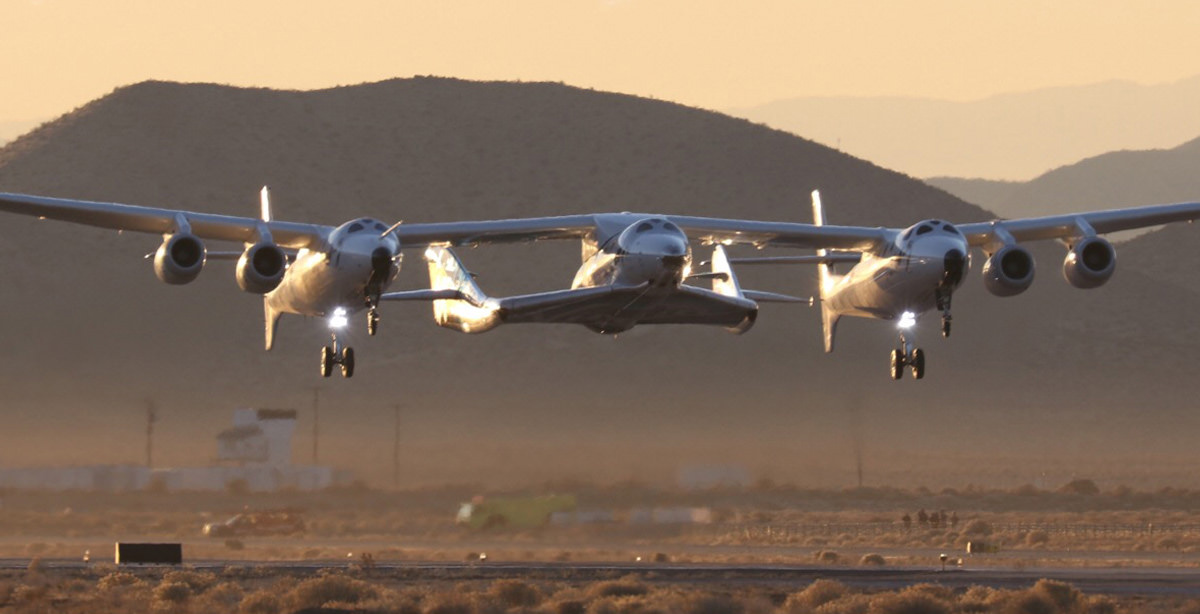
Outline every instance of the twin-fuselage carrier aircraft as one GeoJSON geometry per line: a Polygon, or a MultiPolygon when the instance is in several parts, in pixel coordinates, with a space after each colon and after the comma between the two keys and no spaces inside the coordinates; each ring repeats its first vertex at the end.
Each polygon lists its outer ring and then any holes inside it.
{"type": "Polygon", "coordinates": [[[432,301],[435,320],[441,326],[474,334],[505,323],[575,323],[603,334],[617,334],[639,324],[709,324],[742,334],[754,324],[760,302],[820,302],[826,351],[833,351],[835,328],[842,315],[897,321],[900,335],[889,366],[892,377],[899,380],[907,367],[918,380],[924,376],[925,357],[911,332],[920,314],[939,312],[944,337],[951,332],[951,299],[970,267],[969,249],[980,248],[986,256],[983,273],[986,289],[999,296],[1014,296],[1031,286],[1035,267],[1032,255],[1019,242],[1058,239],[1068,247],[1062,273],[1073,286],[1094,289],[1109,280],[1115,268],[1115,249],[1101,234],[1200,218],[1200,202],[1164,205],[1035,218],[954,225],[940,220],[925,220],[904,229],[826,225],[818,192],[813,192],[814,224],[627,213],[610,213],[499,220],[387,225],[372,218],[354,219],[336,227],[273,220],[267,188],[263,188],[258,219],[119,204],[0,193],[0,210],[112,229],[161,234],[164,238],[153,258],[155,274],[169,285],[194,281],[208,260],[236,259],[236,281],[242,290],[263,296],[266,349],[271,349],[278,320],[282,313],[327,318],[333,342],[321,348],[321,374],[328,377],[336,364],[345,378],[354,375],[354,353],[341,334],[353,314],[365,311],[368,334],[376,334],[381,302],[401,300],[432,301]],[[454,247],[570,238],[582,242],[582,263],[569,289],[501,298],[487,297],[453,251],[454,247]],[[819,268],[819,299],[806,299],[741,288],[730,264],[812,264],[819,268]],[[430,277],[430,289],[388,292],[400,269],[403,249],[423,249],[430,277]],[[797,248],[816,252],[797,256],[729,258],[727,245],[797,248]],[[692,242],[713,246],[709,270],[694,271],[692,242]],[[205,240],[243,243],[242,251],[209,252],[205,240]],[[834,273],[836,264],[853,265],[845,274],[834,273]],[[709,289],[688,282],[707,281],[709,289]]]}

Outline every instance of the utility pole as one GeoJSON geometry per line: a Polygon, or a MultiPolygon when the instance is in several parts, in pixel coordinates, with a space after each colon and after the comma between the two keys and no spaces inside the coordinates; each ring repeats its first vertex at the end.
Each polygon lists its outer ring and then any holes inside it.
{"type": "Polygon", "coordinates": [[[394,425],[393,460],[393,488],[398,490],[399,486],[399,458],[400,436],[400,414],[401,404],[393,404],[394,412],[394,425]]]}
{"type": "Polygon", "coordinates": [[[318,451],[319,429],[319,388],[314,386],[313,393],[313,433],[312,461],[315,466],[318,462],[319,458],[318,451]]]}
{"type": "Polygon", "coordinates": [[[146,403],[146,467],[151,470],[153,466],[152,459],[153,448],[152,443],[153,427],[157,418],[155,405],[153,400],[147,398],[146,403]]]}

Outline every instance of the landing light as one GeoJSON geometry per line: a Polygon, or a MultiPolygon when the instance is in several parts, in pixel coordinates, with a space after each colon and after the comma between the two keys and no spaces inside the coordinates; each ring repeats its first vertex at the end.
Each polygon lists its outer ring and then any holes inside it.
{"type": "Polygon", "coordinates": [[[329,319],[328,324],[331,329],[340,329],[345,328],[348,324],[348,320],[346,310],[340,307],[335,309],[329,319]]]}
{"type": "Polygon", "coordinates": [[[897,326],[902,329],[909,329],[916,325],[916,315],[912,312],[904,312],[901,316],[897,326]]]}

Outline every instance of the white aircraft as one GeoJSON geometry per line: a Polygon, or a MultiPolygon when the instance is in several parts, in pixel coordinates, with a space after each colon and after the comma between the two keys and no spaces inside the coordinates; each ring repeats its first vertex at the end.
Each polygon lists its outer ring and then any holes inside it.
{"type": "Polygon", "coordinates": [[[163,234],[163,242],[153,256],[155,274],[166,284],[186,284],[196,279],[208,259],[237,259],[236,280],[244,291],[264,295],[265,349],[271,349],[279,317],[285,313],[328,318],[333,343],[321,348],[321,374],[328,377],[337,364],[345,378],[354,375],[354,350],[344,344],[339,334],[352,314],[366,310],[368,334],[375,335],[379,321],[378,305],[385,300],[432,300],[438,324],[466,332],[483,332],[505,322],[561,322],[582,324],[600,333],[618,333],[638,324],[712,324],[740,333],[752,327],[760,301],[797,301],[789,296],[741,290],[720,245],[714,247],[713,272],[692,274],[692,251],[685,231],[662,216],[623,213],[439,224],[386,224],[370,218],[355,219],[335,227],[272,220],[268,189],[263,187],[259,219],[118,204],[0,193],[0,210],[112,229],[163,234]],[[571,289],[499,299],[486,297],[448,246],[564,238],[582,240],[584,260],[571,289]],[[400,270],[403,248],[425,247],[432,287],[428,290],[386,292],[400,270]],[[241,252],[209,252],[203,240],[237,241],[245,244],[241,252]],[[688,279],[711,279],[712,291],[683,283],[688,279]]]}
{"type": "Polygon", "coordinates": [[[322,348],[321,371],[327,377],[336,363],[346,378],[354,373],[354,354],[337,335],[351,314],[366,310],[369,334],[377,332],[379,302],[393,300],[431,300],[438,324],[466,332],[483,332],[505,322],[565,322],[582,324],[600,333],[617,333],[640,323],[711,323],[742,333],[754,323],[758,301],[795,301],[790,296],[741,290],[729,262],[818,264],[826,351],[832,351],[836,324],[845,315],[893,320],[901,325],[899,347],[892,352],[891,375],[898,380],[907,365],[918,380],[924,375],[924,352],[916,347],[911,329],[920,313],[940,310],[943,335],[949,335],[951,298],[969,269],[969,247],[981,247],[988,257],[982,270],[986,287],[995,295],[1010,296],[1028,289],[1034,278],[1034,258],[1018,241],[1057,239],[1068,245],[1063,274],[1075,287],[1094,288],[1108,281],[1115,268],[1115,250],[1100,234],[1200,218],[1200,203],[1185,203],[955,226],[939,220],[925,220],[905,229],[826,225],[818,193],[813,194],[815,224],[621,213],[387,226],[367,217],[332,227],[272,220],[267,192],[264,187],[260,219],[115,204],[0,193],[0,210],[109,228],[163,234],[163,242],[154,255],[154,271],[164,283],[183,284],[194,280],[208,259],[237,259],[237,280],[241,289],[264,296],[266,347],[270,349],[280,313],[328,317],[334,344],[322,348]],[[484,295],[449,247],[547,239],[577,239],[583,243],[583,263],[570,289],[498,299],[484,295]],[[385,292],[401,268],[401,248],[424,247],[432,284],[429,290],[385,292]],[[816,249],[817,255],[729,260],[722,246],[736,244],[816,249]],[[714,245],[711,271],[693,274],[689,239],[714,245]],[[243,252],[209,253],[201,239],[244,242],[243,252]],[[712,291],[683,283],[689,279],[711,279],[712,291]],[[833,264],[856,262],[845,276],[833,273],[833,264]]]}
{"type": "Polygon", "coordinates": [[[915,347],[914,326],[922,313],[940,311],[942,336],[948,337],[951,330],[951,299],[970,266],[969,248],[981,248],[987,257],[982,270],[985,286],[994,295],[1008,297],[1027,290],[1034,280],[1035,264],[1031,253],[1017,243],[1021,241],[1058,239],[1068,248],[1061,271],[1070,285],[1088,290],[1105,284],[1115,271],[1116,253],[1110,242],[1097,235],[1200,218],[1200,203],[1182,203],[1043,217],[955,225],[936,219],[924,220],[904,229],[897,229],[826,226],[819,191],[812,192],[814,225],[777,225],[777,235],[738,238],[760,245],[778,244],[786,236],[789,244],[804,243],[818,250],[815,256],[775,257],[731,259],[734,264],[816,264],[819,268],[819,293],[826,353],[833,351],[836,326],[843,315],[896,321],[899,329],[898,347],[891,352],[890,372],[893,379],[900,379],[908,366],[916,380],[924,377],[925,357],[922,349],[915,347]],[[832,267],[839,263],[854,263],[846,274],[836,274],[832,267]]]}

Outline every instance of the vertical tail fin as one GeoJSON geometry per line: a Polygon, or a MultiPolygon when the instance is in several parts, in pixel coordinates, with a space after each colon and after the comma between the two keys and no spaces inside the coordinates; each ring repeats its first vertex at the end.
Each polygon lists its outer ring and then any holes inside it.
{"type": "MultiPolygon", "coordinates": [[[[265,328],[265,349],[268,351],[272,350],[275,333],[277,329],[278,321],[281,314],[270,306],[265,294],[263,299],[265,328]]],[[[268,186],[263,186],[260,192],[260,215],[262,220],[266,222],[271,222],[270,194],[268,186]]]]}
{"type": "Polygon", "coordinates": [[[263,186],[260,192],[261,219],[269,223],[272,219],[270,203],[270,191],[268,186],[263,186]]]}
{"type": "Polygon", "coordinates": [[[270,351],[273,346],[274,337],[277,329],[279,317],[281,313],[271,308],[267,300],[264,298],[265,340],[265,350],[270,351]]]}
{"type": "MultiPolygon", "coordinates": [[[[833,352],[835,334],[840,315],[832,309],[826,301],[827,296],[831,291],[833,286],[841,277],[832,270],[832,265],[823,262],[818,265],[819,277],[819,294],[821,302],[822,323],[823,327],[825,353],[833,352]]],[[[813,190],[812,195],[812,202],[814,225],[819,226],[825,225],[825,215],[818,190],[813,190]]],[[[816,251],[818,256],[826,256],[829,252],[823,248],[816,251]]]]}
{"type": "Polygon", "coordinates": [[[711,261],[711,269],[713,273],[723,274],[723,277],[712,277],[712,291],[722,295],[741,298],[743,295],[736,276],[729,263],[728,258],[722,245],[715,244],[711,261]]]}

